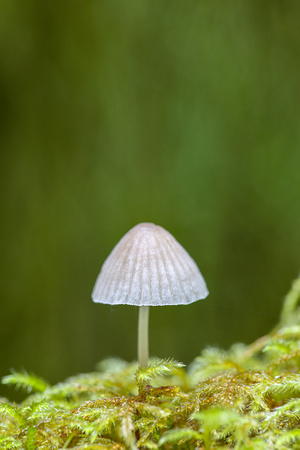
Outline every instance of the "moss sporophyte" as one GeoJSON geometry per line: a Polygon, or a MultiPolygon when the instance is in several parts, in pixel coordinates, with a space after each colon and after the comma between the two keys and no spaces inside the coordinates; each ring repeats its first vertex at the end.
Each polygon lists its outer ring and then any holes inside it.
{"type": "Polygon", "coordinates": [[[126,362],[119,359],[107,359],[97,364],[95,372],[75,376],[53,386],[36,376],[25,372],[13,372],[2,379],[2,383],[23,389],[29,394],[20,405],[5,398],[0,399],[0,449],[50,450],[54,449],[119,450],[146,450],[205,449],[270,450],[300,449],[300,279],[296,279],[285,299],[279,324],[274,330],[250,345],[235,344],[227,351],[216,348],[206,348],[186,370],[182,364],[172,360],[152,360],[146,365],[126,362]]]}
{"type": "Polygon", "coordinates": [[[206,284],[195,262],[186,251],[169,232],[163,228],[152,223],[141,223],[132,228],[119,242],[114,248],[104,263],[96,282],[92,295],[93,300],[100,303],[134,305],[139,307],[138,336],[138,358],[140,365],[146,366],[148,362],[148,330],[149,306],[157,306],[189,304],[198,300],[206,298],[208,294],[206,284]]]}

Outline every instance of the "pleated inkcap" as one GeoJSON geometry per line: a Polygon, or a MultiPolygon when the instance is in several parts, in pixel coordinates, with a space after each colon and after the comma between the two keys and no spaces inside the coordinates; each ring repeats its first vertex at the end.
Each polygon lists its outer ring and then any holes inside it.
{"type": "Polygon", "coordinates": [[[187,304],[206,298],[209,293],[204,279],[197,265],[187,252],[170,233],[160,226],[150,223],[140,223],[126,233],[114,248],[103,264],[93,290],[92,297],[94,302],[109,304],[122,304],[140,306],[157,306],[187,304]]]}

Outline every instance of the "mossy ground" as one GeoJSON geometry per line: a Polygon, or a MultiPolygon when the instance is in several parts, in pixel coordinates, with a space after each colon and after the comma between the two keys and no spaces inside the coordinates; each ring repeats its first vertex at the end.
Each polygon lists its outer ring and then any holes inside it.
{"type": "Polygon", "coordinates": [[[136,364],[114,359],[99,362],[96,372],[76,376],[54,386],[31,374],[15,372],[5,377],[1,382],[25,389],[31,394],[19,405],[2,398],[0,405],[0,449],[101,449],[200,449],[223,448],[250,449],[300,449],[300,279],[296,279],[285,300],[280,322],[274,331],[248,346],[237,344],[228,351],[212,348],[207,349],[186,369],[181,364],[171,360],[154,360],[145,368],[140,368],[136,364]]]}

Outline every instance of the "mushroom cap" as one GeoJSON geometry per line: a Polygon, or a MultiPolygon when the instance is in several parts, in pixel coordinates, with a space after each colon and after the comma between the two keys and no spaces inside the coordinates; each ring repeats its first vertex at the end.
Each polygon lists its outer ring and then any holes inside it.
{"type": "Polygon", "coordinates": [[[152,223],[140,223],[127,232],[114,248],[103,264],[93,290],[92,297],[94,302],[109,304],[121,304],[141,306],[156,306],[186,304],[205,298],[209,293],[205,282],[196,264],[187,252],[170,233],[163,228],[152,223]]]}

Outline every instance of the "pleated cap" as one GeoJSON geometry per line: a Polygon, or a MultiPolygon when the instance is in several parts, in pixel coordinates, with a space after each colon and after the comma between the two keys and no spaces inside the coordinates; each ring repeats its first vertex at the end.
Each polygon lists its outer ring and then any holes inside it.
{"type": "Polygon", "coordinates": [[[105,261],[93,289],[92,298],[94,302],[109,304],[121,304],[141,306],[157,306],[187,304],[206,298],[209,293],[204,279],[197,265],[187,252],[170,233],[163,228],[151,223],[142,223],[137,225],[124,235],[112,251],[105,261]]]}

